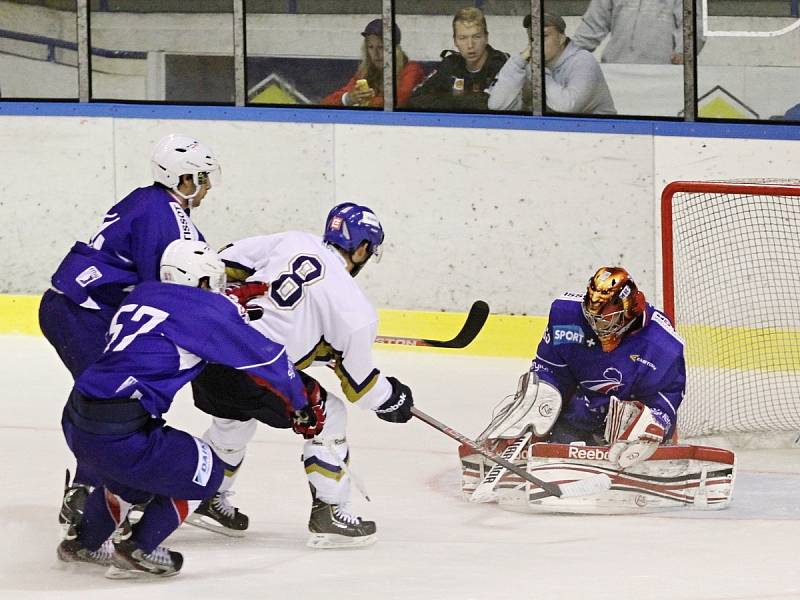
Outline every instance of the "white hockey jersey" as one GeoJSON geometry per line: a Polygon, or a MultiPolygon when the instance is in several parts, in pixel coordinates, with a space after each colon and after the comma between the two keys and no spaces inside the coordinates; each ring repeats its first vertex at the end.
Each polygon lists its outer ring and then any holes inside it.
{"type": "Polygon", "coordinates": [[[247,238],[228,245],[219,253],[227,266],[238,274],[238,278],[269,283],[270,288],[267,294],[251,301],[264,309],[264,316],[250,324],[269,339],[284,345],[289,357],[300,370],[317,361],[333,361],[346,399],[364,408],[376,409],[391,396],[391,385],[373,364],[372,348],[377,332],[378,318],[376,312],[356,282],[346,269],[346,262],[336,249],[326,245],[320,236],[304,232],[291,231],[282,233],[247,238]]]}

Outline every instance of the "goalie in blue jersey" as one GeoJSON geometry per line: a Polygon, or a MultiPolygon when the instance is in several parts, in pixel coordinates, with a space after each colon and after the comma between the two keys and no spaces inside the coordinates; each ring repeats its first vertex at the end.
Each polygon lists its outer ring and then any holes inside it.
{"type": "MultiPolygon", "coordinates": [[[[590,278],[585,293],[565,293],[552,302],[548,322],[529,371],[522,376],[514,399],[499,410],[478,440],[499,450],[514,446],[505,456],[513,459],[520,455],[531,441],[608,447],[606,458],[613,469],[625,469],[650,458],[661,444],[669,441],[675,429],[677,411],[683,399],[686,380],[683,343],[666,315],[648,303],[627,271],[620,267],[602,267],[590,278]]],[[[462,446],[463,491],[470,496],[479,487],[479,497],[490,498],[497,481],[483,481],[490,465],[462,446]]]]}
{"type": "Polygon", "coordinates": [[[225,283],[225,265],[204,242],[176,240],[168,246],[160,262],[160,282],[141,282],[124,300],[112,320],[103,356],[78,375],[62,416],[62,426],[68,445],[78,460],[98,475],[99,483],[87,497],[82,519],[72,525],[57,550],[60,560],[108,565],[107,577],[169,576],[180,572],[183,556],[160,545],[202,500],[215,495],[227,466],[203,440],[167,426],[162,416],[169,408],[177,391],[200,372],[208,360],[257,375],[285,404],[288,417],[313,434],[320,431],[325,420],[316,383],[305,389],[284,349],[247,325],[244,309],[222,293],[225,283]],[[144,513],[125,538],[110,542],[111,535],[123,522],[132,505],[147,503],[144,513]]]}

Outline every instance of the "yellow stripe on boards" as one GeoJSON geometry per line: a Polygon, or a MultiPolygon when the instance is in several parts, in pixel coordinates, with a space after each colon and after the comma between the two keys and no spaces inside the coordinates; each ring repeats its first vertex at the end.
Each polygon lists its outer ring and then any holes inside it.
{"type": "Polygon", "coordinates": [[[756,370],[768,372],[800,372],[800,330],[787,329],[731,327],[696,325],[678,326],[678,333],[684,338],[686,361],[689,366],[746,370],[756,370]]]}
{"type": "MultiPolygon", "coordinates": [[[[686,343],[686,358],[688,366],[779,372],[800,372],[800,330],[692,325],[684,325],[677,328],[686,343]]],[[[491,315],[474,341],[464,349],[433,348],[383,344],[376,344],[376,348],[387,349],[393,351],[438,352],[501,357],[533,357],[547,321],[546,317],[507,315],[491,315]]],[[[379,335],[448,340],[455,336],[464,324],[467,312],[435,312],[392,310],[378,310],[380,319],[379,335]]],[[[38,308],[40,296],[0,294],[0,335],[41,335],[38,323],[38,308]]]]}
{"type": "Polygon", "coordinates": [[[0,295],[0,334],[27,335],[42,335],[38,323],[38,308],[41,296],[9,295],[0,295]]]}
{"type": "MultiPolygon", "coordinates": [[[[491,315],[476,339],[466,349],[443,349],[381,344],[376,344],[377,348],[399,351],[461,353],[474,355],[533,358],[547,318],[509,315],[491,315]]],[[[448,340],[455,336],[464,324],[467,313],[390,310],[378,310],[380,320],[379,335],[448,340]]],[[[40,335],[37,315],[40,296],[0,295],[0,334],[40,335]]]]}

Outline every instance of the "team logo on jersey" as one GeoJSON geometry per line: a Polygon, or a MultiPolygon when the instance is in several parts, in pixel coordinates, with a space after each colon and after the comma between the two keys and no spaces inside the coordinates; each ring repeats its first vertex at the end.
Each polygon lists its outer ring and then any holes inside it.
{"type": "Polygon", "coordinates": [[[632,354],[628,356],[633,362],[642,364],[650,368],[655,372],[658,368],[651,362],[643,358],[637,354],[632,354]]]}
{"type": "Polygon", "coordinates": [[[100,270],[95,266],[91,266],[83,271],[77,276],[75,280],[80,286],[85,288],[87,286],[91,283],[101,278],[102,274],[100,270]]]}
{"type": "Polygon", "coordinates": [[[543,364],[537,361],[534,361],[532,365],[532,369],[535,373],[542,372],[549,373],[553,373],[553,372],[550,368],[543,364]]]}
{"type": "Polygon", "coordinates": [[[194,226],[190,221],[189,217],[179,205],[175,203],[170,203],[169,206],[172,210],[177,224],[180,231],[180,239],[189,240],[194,240],[198,239],[194,226]]]}
{"type": "Polygon", "coordinates": [[[603,379],[593,380],[584,380],[580,382],[582,387],[592,391],[604,394],[608,394],[617,390],[623,386],[622,378],[622,374],[617,368],[609,367],[603,373],[603,379]]]}
{"type": "Polygon", "coordinates": [[[583,329],[579,326],[573,325],[563,325],[553,327],[553,345],[570,344],[584,344],[585,336],[583,329]]]}
{"type": "Polygon", "coordinates": [[[210,448],[207,443],[197,438],[193,438],[197,447],[198,452],[198,456],[196,469],[192,479],[193,482],[201,486],[206,487],[212,473],[213,465],[213,456],[210,448]]]}

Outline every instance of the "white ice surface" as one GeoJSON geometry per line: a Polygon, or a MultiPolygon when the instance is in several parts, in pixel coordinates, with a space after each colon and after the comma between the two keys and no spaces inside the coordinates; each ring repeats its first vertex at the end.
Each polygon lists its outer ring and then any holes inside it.
{"type": "MultiPolygon", "coordinates": [[[[0,493],[0,599],[44,598],[119,599],[214,599],[427,600],[551,599],[626,600],[777,600],[800,599],[800,450],[749,451],[738,454],[740,468],[732,508],[718,512],[678,512],[656,516],[584,516],[528,515],[506,512],[493,505],[473,505],[460,500],[456,443],[418,420],[402,425],[384,423],[371,414],[350,406],[349,436],[353,467],[364,481],[373,501],[357,500],[356,507],[363,516],[377,521],[379,540],[373,547],[350,550],[312,550],[305,546],[310,498],[300,461],[301,441],[289,432],[260,428],[237,483],[234,502],[250,515],[251,527],[246,538],[231,539],[184,525],[167,543],[184,554],[186,564],[178,577],[148,583],[106,580],[102,569],[82,564],[63,569],[54,556],[60,532],[56,521],[65,467],[74,465],[59,428],[61,408],[71,383],[67,373],[43,338],[1,337],[0,386],[3,408],[0,418],[0,447],[5,465],[0,493]]],[[[418,407],[461,432],[474,437],[482,428],[494,403],[513,389],[528,361],[386,351],[375,353],[380,368],[412,386],[418,407]]],[[[200,435],[208,422],[183,391],[167,417],[172,424],[200,435]]],[[[331,385],[330,373],[317,371],[318,376],[331,385]]]]}

